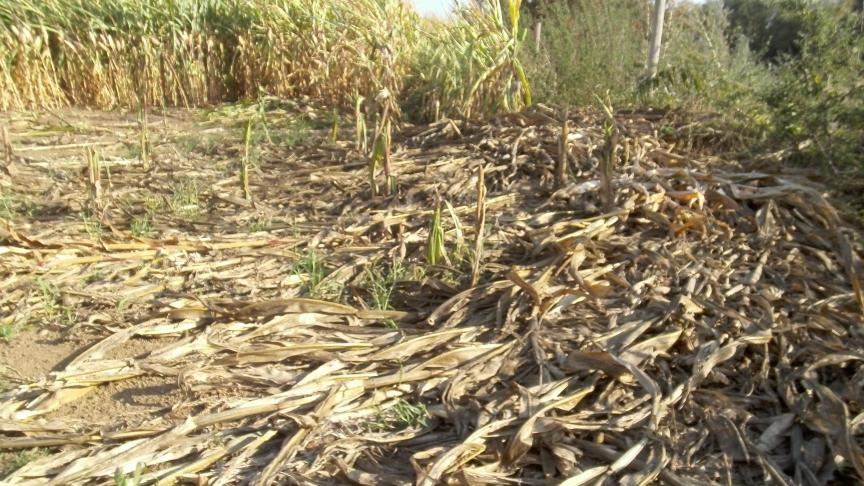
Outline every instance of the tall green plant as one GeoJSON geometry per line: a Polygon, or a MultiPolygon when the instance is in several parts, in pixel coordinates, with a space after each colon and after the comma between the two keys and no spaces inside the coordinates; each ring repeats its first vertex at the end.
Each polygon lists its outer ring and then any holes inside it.
{"type": "Polygon", "coordinates": [[[410,108],[421,111],[422,116],[432,118],[440,115],[451,116],[456,115],[471,116],[518,109],[533,102],[528,76],[519,57],[520,46],[526,35],[520,24],[521,0],[502,1],[484,0],[459,8],[449,23],[427,23],[406,90],[410,108]],[[506,14],[502,6],[503,2],[507,7],[506,14]]]}
{"type": "Polygon", "coordinates": [[[430,223],[429,234],[427,240],[426,255],[427,263],[434,266],[446,259],[446,251],[444,239],[444,234],[441,216],[441,206],[439,203],[435,209],[430,223]]]}
{"type": "Polygon", "coordinates": [[[244,152],[240,162],[240,182],[244,194],[244,198],[249,202],[252,198],[250,184],[249,173],[251,162],[251,148],[254,123],[254,119],[249,119],[245,125],[243,137],[244,152]]]}
{"type": "Polygon", "coordinates": [[[785,145],[791,144],[796,147],[795,157],[798,161],[820,166],[839,186],[859,192],[864,171],[864,74],[864,36],[862,30],[864,15],[859,11],[849,11],[825,5],[814,6],[804,0],[790,1],[783,3],[801,22],[801,34],[798,42],[799,56],[787,58],[778,69],[778,82],[769,92],[768,99],[776,119],[774,138],[785,145]]]}
{"type": "Polygon", "coordinates": [[[637,80],[643,69],[648,35],[648,2],[639,0],[577,0],[569,2],[548,2],[534,9],[535,15],[524,17],[522,29],[534,28],[535,22],[542,21],[542,29],[538,44],[530,43],[521,53],[528,76],[533,80],[537,100],[546,103],[584,105],[593,104],[594,95],[610,92],[618,104],[632,95],[637,80]]]}

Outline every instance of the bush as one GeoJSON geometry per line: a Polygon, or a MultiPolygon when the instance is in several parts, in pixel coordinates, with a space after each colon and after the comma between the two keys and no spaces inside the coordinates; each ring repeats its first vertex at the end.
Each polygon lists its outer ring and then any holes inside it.
{"type": "Polygon", "coordinates": [[[789,13],[794,13],[801,23],[800,35],[797,41],[798,56],[786,56],[778,70],[778,84],[766,96],[776,118],[775,128],[772,134],[775,143],[794,147],[792,160],[821,168],[844,189],[861,190],[864,173],[864,38],[862,13],[829,6],[815,6],[804,0],[782,2],[789,13]]]}
{"type": "Polygon", "coordinates": [[[526,28],[535,29],[538,21],[542,26],[539,46],[530,39],[524,49],[522,59],[534,87],[534,96],[537,101],[560,104],[583,105],[594,103],[594,95],[609,92],[614,103],[631,101],[636,80],[642,71],[647,44],[648,28],[647,2],[628,0],[578,0],[571,2],[552,2],[537,9],[537,13],[529,19],[526,28]]]}
{"type": "Polygon", "coordinates": [[[660,70],[654,79],[646,79],[644,66],[649,31],[650,3],[630,0],[578,0],[574,2],[553,2],[538,8],[529,21],[536,29],[536,22],[542,22],[540,43],[536,47],[531,40],[523,51],[523,59],[534,87],[535,100],[556,104],[584,105],[593,104],[596,96],[608,93],[616,105],[681,108],[693,111],[713,111],[721,113],[723,123],[730,124],[750,142],[761,139],[768,129],[771,118],[761,94],[771,85],[773,79],[768,67],[760,65],[745,41],[733,47],[726,37],[729,26],[722,4],[717,0],[703,5],[682,4],[671,9],[667,14],[660,70]]]}
{"type": "Polygon", "coordinates": [[[781,1],[773,0],[724,0],[723,3],[728,12],[730,38],[734,39],[739,34],[743,37],[737,38],[748,44],[751,49],[759,53],[761,59],[767,62],[780,62],[784,56],[798,54],[798,40],[803,26],[800,18],[786,6],[781,1]]]}
{"type": "Polygon", "coordinates": [[[763,94],[775,84],[774,75],[769,67],[760,63],[757,55],[751,52],[746,41],[730,42],[726,34],[729,30],[727,12],[719,1],[713,1],[700,6],[684,4],[668,13],[667,19],[668,27],[664,43],[664,57],[656,79],[642,81],[637,98],[640,105],[680,108],[697,112],[708,111],[717,113],[719,122],[737,133],[739,145],[762,141],[773,123],[773,118],[763,94]]]}

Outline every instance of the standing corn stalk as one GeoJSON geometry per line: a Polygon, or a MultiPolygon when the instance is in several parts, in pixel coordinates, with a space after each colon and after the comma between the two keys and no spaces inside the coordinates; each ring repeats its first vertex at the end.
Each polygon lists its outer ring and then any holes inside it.
{"type": "Polygon", "coordinates": [[[147,110],[146,112],[147,100],[148,79],[147,75],[146,61],[143,57],[138,60],[136,66],[137,74],[134,78],[134,87],[137,100],[137,119],[139,130],[139,160],[142,164],[145,170],[149,169],[150,157],[150,145],[148,129],[147,110]]]}
{"type": "Polygon", "coordinates": [[[329,137],[331,143],[335,144],[338,140],[339,130],[339,116],[338,111],[334,108],[332,115],[333,119],[333,123],[331,129],[329,137]]]}
{"type": "Polygon", "coordinates": [[[13,156],[13,151],[7,127],[4,124],[0,129],[0,143],[2,143],[4,154],[4,158],[3,158],[5,166],[8,167],[11,165],[13,156]]]}
{"type": "Polygon", "coordinates": [[[139,160],[142,164],[145,170],[149,169],[150,163],[150,147],[147,116],[146,110],[143,103],[139,103],[138,114],[137,119],[139,127],[139,160]]]}
{"type": "Polygon", "coordinates": [[[534,50],[539,53],[542,36],[542,20],[538,20],[535,22],[534,39],[534,50]]]}
{"type": "MultiPolygon", "coordinates": [[[[392,118],[398,116],[399,109],[396,103],[394,94],[398,88],[397,81],[393,68],[393,53],[390,47],[386,45],[379,49],[380,61],[381,68],[379,78],[383,87],[375,96],[378,118],[377,116],[371,165],[373,173],[370,177],[374,179],[374,173],[379,163],[383,166],[385,181],[385,192],[389,195],[395,191],[395,182],[391,175],[391,166],[390,162],[392,134],[392,118]]],[[[378,192],[373,180],[372,186],[374,195],[378,192]]]]}
{"type": "Polygon", "coordinates": [[[9,178],[9,182],[11,183],[11,165],[14,154],[10,138],[8,132],[7,128],[4,124],[0,129],[0,144],[2,144],[4,154],[3,157],[3,163],[0,167],[0,173],[9,178]]]}
{"type": "Polygon", "coordinates": [[[369,180],[371,192],[373,196],[378,196],[378,186],[375,179],[375,175],[384,158],[386,150],[386,143],[384,137],[376,135],[371,156],[370,155],[369,172],[369,180]]]}
{"type": "Polygon", "coordinates": [[[252,197],[250,187],[249,175],[250,157],[254,119],[249,118],[245,126],[243,138],[244,148],[244,153],[241,160],[240,175],[240,180],[244,195],[244,197],[247,201],[251,201],[252,197]]]}
{"type": "Polygon", "coordinates": [[[430,226],[427,244],[427,264],[434,266],[439,262],[447,258],[444,240],[444,235],[441,218],[441,205],[439,201],[436,205],[430,226]]]}
{"type": "Polygon", "coordinates": [[[612,189],[612,181],[614,169],[615,158],[618,142],[618,132],[614,117],[614,112],[607,94],[607,101],[598,98],[605,117],[603,126],[604,142],[599,162],[600,168],[601,190],[601,198],[604,209],[606,210],[610,209],[614,202],[614,197],[612,189]]]}
{"type": "Polygon", "coordinates": [[[100,213],[103,207],[102,200],[103,195],[101,181],[101,164],[98,152],[93,147],[88,147],[85,154],[88,191],[88,204],[89,208],[92,213],[100,213]]]}
{"type": "Polygon", "coordinates": [[[471,281],[473,287],[479,282],[480,268],[483,255],[484,235],[486,210],[485,206],[486,198],[485,173],[484,166],[481,164],[478,168],[477,195],[477,202],[475,218],[475,240],[474,255],[471,281]]]}
{"type": "Polygon", "coordinates": [[[14,157],[14,153],[11,141],[8,130],[6,125],[2,125],[4,126],[0,126],[0,144],[2,144],[3,152],[3,166],[7,173],[14,157]]]}
{"type": "Polygon", "coordinates": [[[487,32],[498,34],[498,43],[503,44],[502,50],[495,56],[497,63],[491,65],[473,82],[465,103],[464,112],[470,117],[472,105],[477,99],[486,96],[481,91],[481,87],[490,82],[499,93],[492,98],[506,110],[516,109],[519,102],[525,105],[531,105],[532,99],[529,82],[518,57],[518,48],[524,38],[525,33],[520,31],[519,26],[520,12],[522,0],[508,0],[507,3],[510,25],[506,26],[501,4],[495,0],[486,3],[486,10],[479,20],[492,23],[487,32]]]}
{"type": "Polygon", "coordinates": [[[562,115],[562,126],[559,141],[559,155],[558,162],[556,166],[556,184],[558,188],[563,187],[566,183],[568,163],[568,146],[569,128],[568,111],[564,108],[562,115]]]}
{"type": "Polygon", "coordinates": [[[364,96],[357,95],[355,99],[355,149],[362,154],[366,152],[367,148],[367,130],[365,118],[363,111],[363,103],[365,100],[364,96]]]}

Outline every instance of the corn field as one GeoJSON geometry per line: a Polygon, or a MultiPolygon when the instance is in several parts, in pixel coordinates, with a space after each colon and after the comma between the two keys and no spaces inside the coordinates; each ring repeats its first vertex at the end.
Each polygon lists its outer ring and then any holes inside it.
{"type": "Polygon", "coordinates": [[[282,97],[304,96],[350,108],[357,97],[388,89],[402,106],[421,116],[431,117],[436,113],[476,114],[502,108],[514,109],[530,99],[528,83],[515,55],[520,39],[518,24],[519,1],[510,1],[509,12],[503,12],[497,1],[463,8],[446,26],[422,19],[400,0],[346,0],[327,2],[316,0],[210,0],[200,1],[156,0],[45,0],[0,3],[0,110],[13,110],[80,105],[102,108],[135,107],[140,100],[148,106],[196,106],[254,97],[263,92],[282,97]]]}

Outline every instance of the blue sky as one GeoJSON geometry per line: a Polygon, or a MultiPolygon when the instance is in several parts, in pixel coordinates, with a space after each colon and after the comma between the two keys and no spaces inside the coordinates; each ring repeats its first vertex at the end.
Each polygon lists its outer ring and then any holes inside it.
{"type": "Polygon", "coordinates": [[[449,12],[453,4],[453,0],[410,0],[421,14],[425,15],[443,17],[449,12]]]}
{"type": "MultiPolygon", "coordinates": [[[[429,16],[446,17],[447,13],[451,10],[455,0],[408,0],[414,4],[419,13],[429,16]]],[[[704,3],[705,0],[690,0],[696,3],[704,3]]]]}

